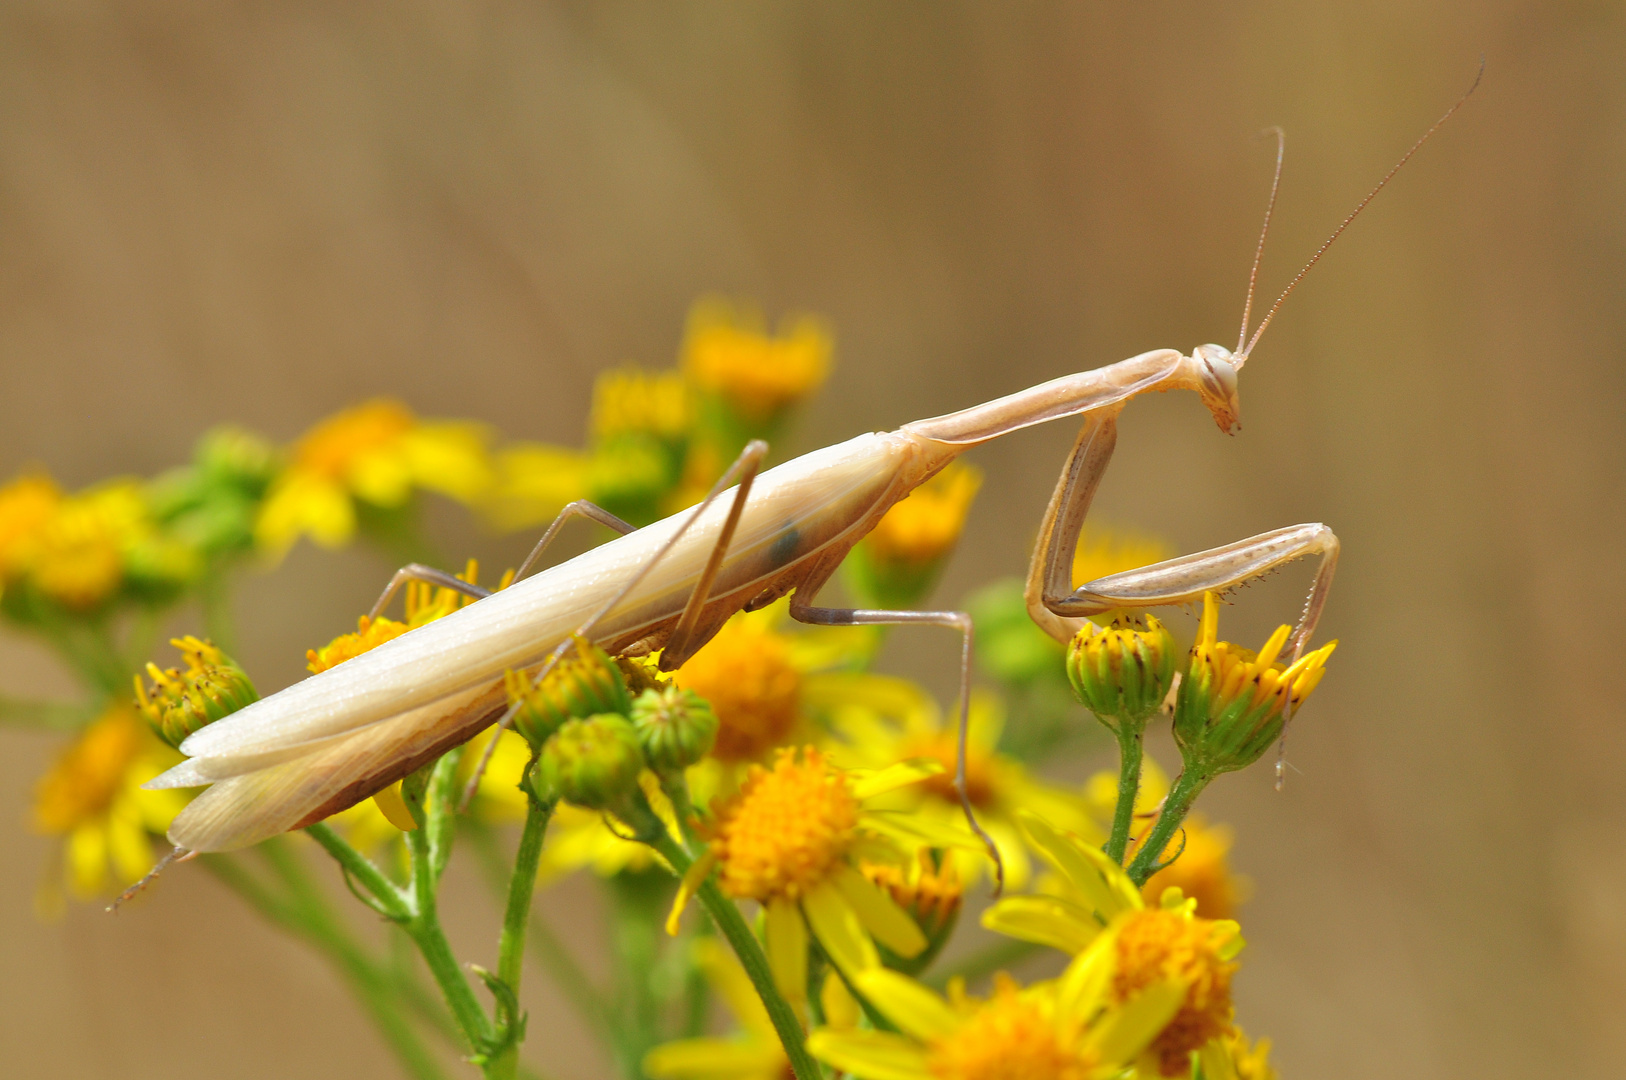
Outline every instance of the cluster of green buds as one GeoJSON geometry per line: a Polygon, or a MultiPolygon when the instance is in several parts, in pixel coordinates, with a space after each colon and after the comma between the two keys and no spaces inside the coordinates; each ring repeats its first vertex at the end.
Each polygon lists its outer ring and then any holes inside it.
{"type": "Polygon", "coordinates": [[[209,641],[188,636],[170,640],[180,650],[187,666],[185,672],[178,668],[161,670],[150,661],[145,669],[153,684],[147,687],[139,674],[135,678],[136,706],[156,735],[168,745],[178,748],[187,737],[204,727],[258,700],[258,695],[246,672],[209,641]]]}
{"type": "Polygon", "coordinates": [[[1087,622],[1069,644],[1065,669],[1077,698],[1120,738],[1139,735],[1152,715],[1159,709],[1173,685],[1177,654],[1172,637],[1156,618],[1145,615],[1143,620],[1119,613],[1109,627],[1103,628],[1087,622]]]}
{"type": "Polygon", "coordinates": [[[538,756],[529,781],[537,795],[592,809],[614,811],[625,809],[646,766],[665,783],[710,752],[719,723],[709,704],[698,695],[666,683],[649,665],[633,659],[613,658],[579,637],[571,651],[537,682],[520,672],[508,672],[506,679],[515,727],[532,745],[538,756]]]}
{"type": "Polygon", "coordinates": [[[1178,691],[1174,717],[1174,734],[1188,769],[1208,776],[1240,769],[1256,761],[1281,734],[1288,719],[1324,676],[1326,661],[1338,644],[1335,640],[1286,664],[1277,661],[1290,636],[1290,627],[1282,624],[1257,653],[1217,639],[1218,605],[1215,594],[1205,594],[1203,615],[1187,673],[1178,691]]]}

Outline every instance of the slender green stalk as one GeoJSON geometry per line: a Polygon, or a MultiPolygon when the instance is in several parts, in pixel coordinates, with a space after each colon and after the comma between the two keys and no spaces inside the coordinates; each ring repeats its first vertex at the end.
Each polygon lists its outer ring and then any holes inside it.
{"type": "MultiPolygon", "coordinates": [[[[553,801],[543,802],[527,789],[527,813],[509,886],[506,909],[499,944],[498,978],[518,997],[523,973],[524,948],[530,919],[530,907],[546,831],[555,805],[553,801]]],[[[487,1069],[488,1076],[502,1080],[516,1076],[519,1059],[519,1047],[517,1039],[487,1069]]]]}
{"type": "MultiPolygon", "coordinates": [[[[822,1080],[822,1072],[804,1047],[805,1035],[793,1009],[778,992],[761,945],[746,923],[737,906],[723,894],[713,879],[709,878],[697,890],[697,895],[722,934],[730,943],[763,1003],[798,1080],[822,1080]]],[[[692,862],[688,854],[662,827],[657,835],[645,841],[655,848],[680,876],[687,872],[692,862]]]]}
{"type": "Polygon", "coordinates": [[[206,574],[198,586],[198,596],[206,635],[214,644],[228,654],[234,654],[236,644],[235,623],[233,615],[231,585],[228,570],[217,563],[210,573],[206,574]]]}
{"type": "Polygon", "coordinates": [[[323,821],[307,827],[305,831],[323,847],[353,879],[367,889],[377,900],[387,916],[402,923],[412,916],[406,894],[375,864],[346,841],[330,826],[323,821]]]}
{"type": "Polygon", "coordinates": [[[392,978],[384,972],[348,936],[341,924],[301,895],[291,902],[276,896],[230,855],[213,854],[202,857],[201,864],[270,922],[321,950],[340,972],[403,1067],[416,1080],[445,1080],[441,1066],[399,1010],[392,978]]]}
{"type": "Polygon", "coordinates": [[[1105,853],[1119,865],[1123,864],[1129,836],[1133,823],[1135,804],[1141,779],[1143,750],[1143,728],[1132,732],[1124,731],[1119,736],[1120,770],[1116,808],[1105,853]]]}
{"type": "MultiPolygon", "coordinates": [[[[615,1034],[609,1010],[600,992],[560,940],[556,932],[540,914],[532,910],[526,943],[535,959],[548,973],[565,997],[607,1048],[615,1043],[615,1034]]],[[[493,889],[506,889],[508,870],[493,830],[478,823],[470,823],[467,827],[493,889]]]]}
{"type": "Polygon", "coordinates": [[[411,917],[402,924],[422,955],[471,1048],[479,1052],[494,1035],[489,1019],[455,958],[438,919],[437,894],[440,873],[449,854],[454,809],[452,799],[457,759],[455,752],[442,758],[434,767],[427,790],[404,787],[402,792],[421,827],[405,834],[411,856],[411,917]]]}
{"type": "Polygon", "coordinates": [[[1210,781],[1213,775],[1193,771],[1188,767],[1178,778],[1166,799],[1156,824],[1127,869],[1128,875],[1137,886],[1143,885],[1156,869],[1157,862],[1189,811],[1193,802],[1210,781]]]}
{"type": "Polygon", "coordinates": [[[77,731],[95,717],[99,706],[58,702],[34,701],[0,697],[0,725],[34,728],[51,731],[77,731]]]}

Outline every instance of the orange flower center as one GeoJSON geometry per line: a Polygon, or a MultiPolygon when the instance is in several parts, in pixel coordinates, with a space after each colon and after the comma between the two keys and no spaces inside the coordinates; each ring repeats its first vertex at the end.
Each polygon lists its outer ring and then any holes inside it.
{"type": "Polygon", "coordinates": [[[928,1061],[931,1074],[941,1080],[1083,1080],[1092,1073],[1091,1063],[1083,1058],[1077,1049],[1064,1044],[1047,1003],[1035,997],[1021,995],[1009,978],[999,981],[994,997],[959,1029],[930,1045],[928,1061]]]}
{"type": "Polygon", "coordinates": [[[792,662],[786,637],[748,621],[733,621],[673,676],[678,686],[695,691],[710,702],[719,720],[719,730],[711,755],[724,762],[756,761],[791,735],[798,717],[803,677],[792,662]]]}
{"type": "Polygon", "coordinates": [[[1130,914],[1116,941],[1116,967],[1112,990],[1113,999],[1120,1004],[1157,982],[1179,978],[1188,982],[1186,997],[1178,1012],[1147,1050],[1157,1059],[1161,1074],[1167,1077],[1188,1075],[1190,1068],[1189,1053],[1230,1029],[1233,1013],[1229,982],[1237,965],[1222,960],[1218,954],[1212,921],[1201,918],[1187,918],[1177,912],[1151,909],[1130,914]]]}
{"type": "Polygon", "coordinates": [[[858,820],[858,804],[843,773],[836,769],[815,748],[808,747],[799,752],[782,749],[771,771],[755,765],[740,791],[717,811],[714,835],[722,888],[729,896],[765,902],[774,898],[798,899],[823,881],[852,845],[858,820]]]}
{"type": "MultiPolygon", "coordinates": [[[[957,764],[957,737],[947,732],[923,738],[908,745],[902,758],[923,757],[937,760],[943,767],[943,771],[928,777],[919,783],[919,788],[958,806],[959,795],[954,786],[957,764]]],[[[991,753],[968,744],[966,760],[966,791],[970,802],[976,808],[987,808],[995,802],[997,790],[991,753]]]]}
{"type": "Polygon", "coordinates": [[[106,812],[119,792],[129,766],[140,752],[143,735],[142,728],[128,710],[118,707],[90,726],[61,756],[52,768],[40,781],[36,790],[35,817],[38,827],[49,834],[66,832],[106,812]]]}

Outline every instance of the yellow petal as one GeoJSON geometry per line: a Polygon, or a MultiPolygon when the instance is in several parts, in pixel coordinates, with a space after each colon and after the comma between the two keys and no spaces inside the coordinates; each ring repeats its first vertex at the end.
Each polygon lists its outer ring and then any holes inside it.
{"type": "Polygon", "coordinates": [[[793,901],[777,896],[767,905],[766,936],[768,960],[776,988],[793,1005],[805,1004],[807,980],[807,932],[802,913],[793,901]]]}
{"type": "Polygon", "coordinates": [[[391,824],[403,832],[416,830],[417,824],[404,801],[401,791],[401,780],[374,794],[373,800],[378,809],[391,824]]]}
{"type": "Polygon", "coordinates": [[[666,930],[669,935],[677,936],[680,917],[689,899],[710,874],[718,859],[715,849],[709,847],[705,854],[693,863],[683,877],[674,899],[672,908],[666,923],[666,930]]]}
{"type": "Polygon", "coordinates": [[[889,896],[848,865],[838,870],[833,882],[856,912],[861,922],[874,938],[900,957],[909,958],[919,955],[928,945],[928,940],[914,920],[889,896]]]}
{"type": "Polygon", "coordinates": [[[879,968],[857,974],[854,979],[857,989],[877,1009],[905,1033],[927,1042],[947,1036],[959,1027],[960,1019],[941,996],[914,980],[885,968],[879,968]]]}
{"type": "Polygon", "coordinates": [[[1212,932],[1220,942],[1217,949],[1219,957],[1225,961],[1233,960],[1243,949],[1246,943],[1240,932],[1240,925],[1234,920],[1215,920],[1212,932]]]}
{"type": "Polygon", "coordinates": [[[981,922],[985,928],[1004,935],[1052,947],[1074,956],[1086,948],[1099,934],[1101,926],[1092,912],[1061,898],[1040,896],[1023,896],[1001,900],[983,912],[981,922]]]}
{"type": "Polygon", "coordinates": [[[856,1028],[862,1018],[862,1009],[836,971],[830,971],[826,975],[820,995],[826,1025],[837,1030],[856,1028]]]}
{"type": "Polygon", "coordinates": [[[151,845],[132,807],[127,805],[116,809],[109,817],[106,834],[110,858],[119,878],[126,882],[137,881],[150,870],[154,861],[151,845]]]}
{"type": "Polygon", "coordinates": [[[1069,965],[1058,982],[1058,1013],[1065,1016],[1092,1017],[1098,1011],[1106,995],[1115,967],[1115,931],[1097,936],[1069,965]]]}
{"type": "Polygon", "coordinates": [[[932,847],[982,849],[982,844],[961,825],[949,825],[931,820],[921,814],[882,810],[866,810],[861,813],[861,824],[896,839],[907,848],[923,846],[932,847]]]}
{"type": "Polygon", "coordinates": [[[931,758],[917,758],[901,762],[854,780],[851,793],[857,800],[862,801],[899,788],[913,784],[944,771],[942,763],[931,758]]]}
{"type": "Polygon", "coordinates": [[[94,898],[102,892],[107,881],[108,865],[108,854],[105,829],[101,821],[91,821],[77,826],[69,835],[65,851],[71,889],[75,895],[83,899],[94,898]]]}
{"type": "Polygon", "coordinates": [[[1231,1054],[1227,1052],[1221,1040],[1211,1040],[1198,1050],[1203,1080],[1239,1080],[1231,1054]]]}
{"type": "Polygon", "coordinates": [[[850,1073],[865,1080],[933,1080],[924,1049],[903,1036],[873,1031],[835,1031],[820,1029],[808,1037],[807,1046],[809,1053],[839,1070],[850,1073]]]}
{"type": "Polygon", "coordinates": [[[1108,1011],[1100,1022],[1091,1029],[1089,1042],[1095,1054],[1103,1063],[1126,1064],[1134,1060],[1163,1029],[1178,1011],[1184,999],[1187,987],[1183,982],[1169,981],[1153,985],[1118,1008],[1108,1011]]]}
{"type": "Polygon", "coordinates": [[[1107,921],[1123,911],[1143,907],[1139,892],[1122,869],[1101,851],[1057,830],[1042,819],[1028,812],[1018,811],[1018,819],[1034,845],[1079,891],[1085,904],[1107,921]]]}
{"type": "Polygon", "coordinates": [[[826,882],[817,886],[802,899],[801,905],[813,932],[830,958],[842,972],[851,978],[859,972],[880,966],[878,952],[849,902],[834,885],[826,882]]]}
{"type": "Polygon", "coordinates": [[[776,1043],[745,1042],[714,1038],[697,1038],[671,1042],[655,1047],[646,1054],[642,1063],[643,1073],[654,1080],[751,1080],[759,1077],[765,1080],[784,1074],[785,1057],[776,1043]]]}
{"type": "Polygon", "coordinates": [[[693,939],[692,954],[711,987],[725,1002],[742,1027],[758,1038],[777,1046],[777,1036],[763,1004],[745,971],[731,950],[715,937],[706,936],[693,939]]]}

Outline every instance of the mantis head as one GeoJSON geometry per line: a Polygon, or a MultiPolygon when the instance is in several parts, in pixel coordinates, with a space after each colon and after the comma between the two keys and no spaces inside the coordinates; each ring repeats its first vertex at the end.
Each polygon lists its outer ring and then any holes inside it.
{"type": "Polygon", "coordinates": [[[1240,405],[1237,388],[1237,372],[1245,355],[1238,359],[1228,348],[1212,343],[1197,346],[1188,359],[1195,370],[1197,388],[1203,402],[1210,411],[1221,431],[1230,434],[1239,426],[1240,405]]]}

